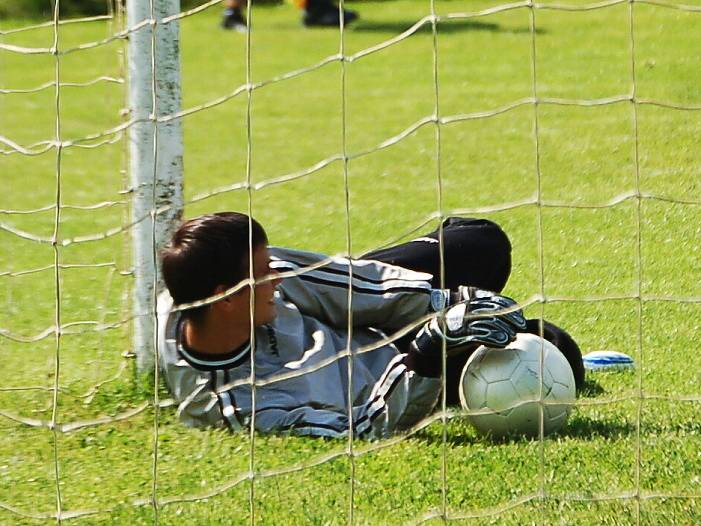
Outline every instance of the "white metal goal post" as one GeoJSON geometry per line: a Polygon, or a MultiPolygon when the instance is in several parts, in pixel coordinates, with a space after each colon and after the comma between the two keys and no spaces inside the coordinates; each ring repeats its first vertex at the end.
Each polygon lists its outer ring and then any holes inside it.
{"type": "Polygon", "coordinates": [[[155,303],[160,284],[157,254],[182,217],[183,199],[183,144],[181,123],[177,116],[181,103],[179,49],[179,19],[175,17],[180,11],[180,0],[126,0],[127,27],[134,30],[129,34],[128,53],[128,106],[131,125],[129,129],[129,168],[131,176],[133,230],[132,235],[134,272],[133,343],[139,372],[148,372],[154,367],[156,330],[155,303]]]}

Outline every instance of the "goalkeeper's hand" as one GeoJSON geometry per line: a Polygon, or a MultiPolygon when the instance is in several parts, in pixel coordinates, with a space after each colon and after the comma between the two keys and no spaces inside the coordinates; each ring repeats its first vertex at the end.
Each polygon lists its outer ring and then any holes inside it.
{"type": "Polygon", "coordinates": [[[526,320],[521,309],[515,301],[509,297],[493,293],[493,292],[474,287],[460,286],[457,293],[453,295],[457,301],[456,307],[460,303],[467,303],[467,312],[473,316],[493,314],[505,322],[517,332],[526,330],[526,320]]]}
{"type": "Polygon", "coordinates": [[[446,340],[447,351],[473,344],[480,344],[503,349],[516,338],[516,332],[526,330],[526,321],[521,310],[513,299],[487,291],[471,287],[461,287],[451,300],[458,302],[444,312],[445,324],[441,323],[440,317],[435,317],[425,324],[419,332],[413,343],[414,350],[424,355],[439,354],[442,347],[442,339],[446,340]]]}

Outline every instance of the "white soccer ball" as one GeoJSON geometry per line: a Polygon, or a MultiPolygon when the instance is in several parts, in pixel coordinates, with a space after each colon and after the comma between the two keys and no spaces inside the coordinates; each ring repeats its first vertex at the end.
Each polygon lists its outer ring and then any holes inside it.
{"type": "Polygon", "coordinates": [[[494,437],[513,435],[539,436],[541,412],[542,407],[544,435],[549,434],[559,429],[566,421],[576,397],[574,376],[570,366],[563,354],[551,343],[532,334],[519,333],[514,341],[505,349],[496,349],[483,346],[477,349],[468,360],[462,374],[460,389],[460,397],[463,408],[470,412],[468,418],[480,434],[488,434],[494,437]],[[542,404],[538,403],[542,394],[542,404]],[[542,357],[542,377],[541,372],[541,353],[542,357]]]}

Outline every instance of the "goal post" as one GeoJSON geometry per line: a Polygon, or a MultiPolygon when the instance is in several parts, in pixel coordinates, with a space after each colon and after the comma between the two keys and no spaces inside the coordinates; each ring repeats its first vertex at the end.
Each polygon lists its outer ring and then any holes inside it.
{"type": "Polygon", "coordinates": [[[130,32],[128,42],[128,106],[130,123],[129,134],[129,166],[132,196],[132,243],[134,275],[133,312],[133,343],[139,373],[146,373],[153,370],[156,326],[155,314],[155,297],[162,286],[157,261],[157,252],[165,243],[182,216],[183,200],[183,143],[180,119],[159,119],[159,117],[173,115],[180,110],[181,102],[179,48],[179,20],[174,18],[164,24],[162,20],[180,12],[180,0],[126,0],[127,26],[130,32]]]}

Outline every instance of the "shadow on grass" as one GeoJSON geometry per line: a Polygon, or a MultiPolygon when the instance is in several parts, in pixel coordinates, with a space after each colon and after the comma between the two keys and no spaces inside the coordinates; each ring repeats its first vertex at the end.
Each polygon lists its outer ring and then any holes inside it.
{"type": "MultiPolygon", "coordinates": [[[[438,23],[438,34],[445,34],[456,33],[466,31],[482,31],[512,33],[527,33],[531,30],[527,27],[521,28],[502,28],[499,24],[472,20],[451,20],[438,23]]],[[[375,21],[361,19],[351,27],[354,32],[376,32],[397,34],[409,29],[417,20],[375,21]]],[[[426,23],[416,33],[430,33],[432,30],[431,24],[426,23]]],[[[541,29],[536,29],[536,34],[541,34],[545,31],[541,29]]]]}
{"type": "MultiPolygon", "coordinates": [[[[570,419],[565,428],[546,437],[546,441],[561,438],[569,438],[581,440],[595,440],[604,437],[608,439],[621,439],[634,434],[636,430],[635,423],[618,420],[606,419],[595,419],[574,414],[570,419]]],[[[453,446],[465,446],[480,443],[487,443],[495,445],[502,445],[538,441],[538,437],[528,437],[516,435],[502,437],[478,436],[468,428],[466,421],[464,432],[456,432],[454,428],[448,431],[447,444],[453,446]]],[[[427,430],[416,434],[415,438],[433,445],[442,443],[442,434],[427,430]]]]}
{"type": "Polygon", "coordinates": [[[592,418],[582,415],[573,415],[564,429],[557,433],[557,436],[583,440],[592,439],[598,439],[604,437],[608,439],[624,438],[635,433],[636,429],[635,422],[616,419],[602,418],[592,418]]]}
{"type": "Polygon", "coordinates": [[[596,381],[588,378],[585,381],[580,393],[579,394],[580,397],[594,397],[602,395],[607,391],[596,381]]]}
{"type": "MultiPolygon", "coordinates": [[[[610,439],[624,438],[636,432],[635,422],[620,419],[602,418],[593,418],[574,412],[570,417],[564,428],[546,438],[547,441],[558,437],[585,440],[599,439],[603,437],[610,439]]],[[[493,444],[504,444],[533,441],[539,439],[537,438],[514,435],[503,437],[479,436],[472,430],[467,418],[452,422],[447,438],[448,444],[458,446],[486,442],[493,444]]],[[[586,379],[583,388],[580,393],[579,397],[593,398],[606,393],[604,389],[596,380],[586,379]]],[[[415,437],[430,444],[442,443],[442,435],[429,428],[418,433],[415,437]]]]}

